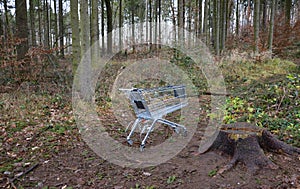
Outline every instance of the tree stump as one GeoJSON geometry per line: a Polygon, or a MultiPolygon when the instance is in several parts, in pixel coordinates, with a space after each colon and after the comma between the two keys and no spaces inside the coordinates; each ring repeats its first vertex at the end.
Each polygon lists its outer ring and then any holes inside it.
{"type": "Polygon", "coordinates": [[[247,168],[252,174],[256,174],[259,169],[264,168],[276,169],[279,167],[275,164],[265,155],[264,150],[271,152],[281,153],[285,153],[291,155],[296,154],[300,154],[300,149],[287,144],[279,140],[267,130],[263,128],[261,128],[249,123],[239,122],[231,124],[223,125],[220,129],[220,131],[216,139],[207,151],[217,151],[230,155],[232,158],[230,162],[218,171],[218,175],[230,169],[238,162],[245,164],[247,168]]]}

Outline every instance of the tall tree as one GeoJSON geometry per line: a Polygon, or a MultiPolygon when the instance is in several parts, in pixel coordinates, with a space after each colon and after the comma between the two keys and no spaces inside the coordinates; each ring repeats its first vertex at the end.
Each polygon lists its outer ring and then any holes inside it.
{"type": "Polygon", "coordinates": [[[91,51],[92,55],[92,61],[97,60],[99,55],[99,42],[98,44],[99,38],[99,31],[98,14],[98,0],[91,0],[91,35],[91,44],[93,47],[91,51]]]}
{"type": "Polygon", "coordinates": [[[135,11],[136,7],[135,4],[135,0],[131,0],[130,2],[131,22],[131,29],[132,35],[131,33],[132,41],[132,47],[134,54],[135,52],[135,20],[134,22],[135,15],[135,11]]]}
{"type": "Polygon", "coordinates": [[[50,32],[49,27],[49,8],[47,0],[44,0],[43,5],[43,11],[44,17],[43,15],[44,20],[43,18],[44,28],[44,45],[47,49],[49,46],[49,36],[50,32]]]}
{"type": "Polygon", "coordinates": [[[81,58],[80,43],[80,36],[79,25],[78,6],[78,0],[72,0],[70,1],[71,15],[71,19],[72,37],[72,64],[73,74],[75,74],[76,70],[81,58]]]}
{"type": "Polygon", "coordinates": [[[88,10],[88,0],[80,0],[80,30],[81,28],[80,34],[80,38],[81,44],[80,42],[81,50],[81,56],[82,58],[90,47],[90,22],[88,10]]]}
{"type": "Polygon", "coordinates": [[[262,9],[261,13],[262,11],[262,18],[261,27],[263,31],[265,31],[267,27],[266,28],[267,19],[268,15],[267,17],[267,0],[262,0],[261,5],[262,9]]]}
{"type": "Polygon", "coordinates": [[[269,31],[268,46],[269,50],[272,54],[273,39],[274,25],[275,6],[276,0],[271,0],[271,11],[270,24],[269,31]]]}
{"type": "Polygon", "coordinates": [[[105,0],[106,9],[107,19],[107,53],[110,54],[112,53],[112,32],[113,28],[112,15],[112,11],[111,0],[105,0]]]}
{"type": "Polygon", "coordinates": [[[119,51],[122,51],[122,29],[121,29],[123,25],[122,8],[123,10],[122,1],[123,0],[119,0],[119,51]]]}
{"type": "Polygon", "coordinates": [[[104,30],[105,26],[105,5],[104,0],[101,0],[101,42],[102,46],[101,44],[102,50],[102,57],[105,53],[105,38],[104,40],[105,34],[105,28],[104,30]]]}
{"type": "Polygon", "coordinates": [[[178,23],[178,27],[184,27],[184,9],[183,11],[184,7],[184,0],[177,0],[178,2],[177,8],[178,10],[178,14],[177,19],[178,23]]]}
{"type": "Polygon", "coordinates": [[[10,29],[9,17],[9,13],[8,9],[7,0],[4,0],[3,2],[4,6],[5,16],[5,21],[4,34],[5,34],[4,36],[7,40],[7,38],[11,38],[12,35],[10,29]]]}
{"type": "Polygon", "coordinates": [[[239,0],[236,0],[236,25],[235,32],[236,36],[239,36],[239,24],[240,20],[239,22],[240,18],[239,20],[240,15],[239,8],[239,0]]]}
{"type": "Polygon", "coordinates": [[[203,29],[203,33],[205,34],[206,44],[208,45],[210,41],[210,13],[209,15],[210,9],[210,0],[205,0],[204,11],[204,17],[203,22],[204,20],[203,29]]]}
{"type": "Polygon", "coordinates": [[[220,51],[223,51],[225,48],[225,43],[227,30],[226,26],[227,20],[227,11],[228,13],[227,6],[227,0],[221,0],[220,5],[221,8],[219,12],[223,14],[220,15],[220,51]]]}
{"type": "Polygon", "coordinates": [[[63,0],[59,0],[59,34],[60,50],[60,54],[63,58],[64,56],[64,26],[63,11],[63,0]]]}
{"type": "Polygon", "coordinates": [[[285,0],[285,10],[286,24],[288,26],[290,26],[291,16],[292,1],[293,0],[285,0]]]}
{"type": "Polygon", "coordinates": [[[19,60],[25,57],[26,54],[29,48],[28,43],[28,35],[27,16],[27,7],[26,0],[17,0],[15,1],[16,13],[16,36],[21,39],[22,39],[22,41],[17,47],[17,59],[19,60]]]}
{"type": "Polygon", "coordinates": [[[260,0],[255,0],[254,3],[254,18],[253,22],[254,26],[254,53],[257,54],[259,53],[259,47],[258,49],[259,41],[259,22],[260,4],[260,0]]]}
{"type": "Polygon", "coordinates": [[[41,15],[42,10],[41,5],[41,1],[37,1],[38,13],[38,31],[39,45],[42,45],[42,32],[43,34],[42,29],[42,13],[41,15]]]}
{"type": "Polygon", "coordinates": [[[152,0],[149,0],[149,24],[150,22],[149,31],[149,36],[150,50],[151,51],[153,47],[152,42],[153,44],[153,40],[152,27],[152,0]]]}
{"type": "MultiPolygon", "coordinates": [[[[54,16],[53,14],[54,18],[54,48],[57,48],[58,46],[58,29],[57,14],[57,0],[53,0],[54,4],[53,7],[54,5],[54,16]]],[[[78,0],[77,1],[78,3],[78,0]]],[[[78,5],[77,6],[78,8],[78,5]]]]}
{"type": "Polygon", "coordinates": [[[35,8],[34,4],[34,0],[29,0],[29,4],[30,8],[29,6],[30,23],[31,39],[31,45],[34,46],[36,45],[36,40],[35,25],[35,13],[34,15],[35,11],[34,13],[35,8]]]}
{"type": "Polygon", "coordinates": [[[199,0],[199,3],[198,8],[199,6],[198,15],[199,19],[198,30],[197,28],[198,32],[198,34],[199,36],[202,32],[202,22],[203,24],[202,19],[203,19],[202,16],[202,2],[203,4],[202,0],[199,0]]]}
{"type": "Polygon", "coordinates": [[[220,4],[219,0],[214,0],[214,2],[213,7],[214,5],[213,13],[214,19],[213,17],[214,23],[213,33],[214,35],[213,39],[214,41],[214,46],[216,55],[219,56],[220,50],[220,4]]]}

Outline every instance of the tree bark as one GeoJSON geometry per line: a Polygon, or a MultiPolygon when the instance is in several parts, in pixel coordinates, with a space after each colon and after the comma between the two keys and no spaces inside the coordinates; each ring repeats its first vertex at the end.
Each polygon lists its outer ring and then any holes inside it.
{"type": "Polygon", "coordinates": [[[227,29],[226,25],[227,21],[227,11],[228,13],[227,6],[227,0],[223,0],[221,1],[222,3],[222,8],[220,12],[222,13],[221,19],[220,32],[221,30],[220,36],[221,38],[220,43],[221,41],[220,46],[220,51],[224,51],[225,47],[226,35],[227,29]]]}
{"type": "Polygon", "coordinates": [[[292,1],[293,0],[285,0],[285,10],[286,24],[288,26],[290,26],[291,16],[292,1]]]}
{"type": "Polygon", "coordinates": [[[5,16],[5,25],[4,30],[5,28],[4,32],[6,40],[12,37],[11,31],[10,28],[9,17],[9,13],[8,9],[7,0],[4,0],[3,2],[4,6],[5,16]]]}
{"type": "Polygon", "coordinates": [[[111,0],[105,0],[106,9],[107,19],[107,54],[111,54],[112,52],[112,32],[113,28],[112,19],[112,11],[111,0]]]}
{"type": "Polygon", "coordinates": [[[49,48],[49,32],[50,34],[49,27],[49,9],[47,0],[44,0],[43,4],[43,8],[44,12],[43,10],[44,17],[43,15],[44,21],[43,20],[44,25],[44,47],[49,48]]]}
{"type": "Polygon", "coordinates": [[[274,27],[274,22],[275,8],[275,4],[276,0],[272,0],[271,5],[271,11],[270,24],[269,31],[268,46],[269,50],[272,54],[273,39],[274,27]]]}
{"type": "Polygon", "coordinates": [[[253,19],[254,25],[254,53],[256,56],[259,52],[259,46],[258,48],[259,42],[259,17],[260,9],[259,11],[260,7],[260,0],[255,0],[254,3],[254,21],[253,19]]]}
{"type": "Polygon", "coordinates": [[[80,36],[79,25],[78,6],[78,0],[72,0],[70,1],[71,13],[71,19],[72,37],[72,67],[73,75],[75,74],[76,70],[81,58],[80,43],[80,36]]]}
{"type": "Polygon", "coordinates": [[[213,17],[214,23],[213,30],[214,38],[213,36],[214,41],[213,42],[216,56],[219,56],[220,54],[220,4],[219,0],[214,0],[214,2],[213,7],[214,5],[213,13],[214,19],[213,17]]]}
{"type": "Polygon", "coordinates": [[[122,4],[122,0],[119,0],[119,50],[121,53],[122,49],[122,29],[121,29],[123,25],[122,8],[123,10],[122,4]]]}
{"type": "Polygon", "coordinates": [[[131,29],[132,35],[131,33],[132,39],[132,45],[133,53],[135,53],[135,23],[134,19],[135,15],[135,7],[136,9],[135,4],[135,0],[131,0],[130,4],[131,3],[130,7],[131,5],[130,10],[131,8],[131,29]]]}
{"type": "Polygon", "coordinates": [[[98,0],[91,0],[91,32],[90,30],[91,36],[91,42],[92,50],[91,48],[92,62],[98,60],[99,54],[99,42],[98,44],[99,38],[99,31],[98,14],[98,0]]]}
{"type": "Polygon", "coordinates": [[[220,174],[229,170],[234,167],[237,162],[241,162],[246,165],[249,172],[256,175],[261,168],[267,168],[276,169],[279,167],[274,163],[265,155],[264,150],[275,153],[281,153],[283,152],[290,155],[300,154],[300,149],[289,145],[279,140],[267,130],[263,128],[258,127],[249,123],[240,122],[236,123],[224,125],[220,128],[220,131],[213,144],[205,151],[201,153],[205,153],[207,151],[215,151],[223,153],[221,154],[226,154],[232,157],[231,161],[226,165],[217,171],[220,174]]]}
{"type": "MultiPolygon", "coordinates": [[[[54,2],[54,48],[57,48],[58,46],[58,30],[57,15],[57,0],[53,0],[54,2]]],[[[78,2],[78,0],[77,0],[77,4],[78,2]]]]}
{"type": "Polygon", "coordinates": [[[29,7],[30,23],[31,39],[31,44],[32,46],[36,46],[36,42],[35,27],[35,19],[34,8],[35,10],[34,4],[34,0],[29,0],[29,4],[30,8],[29,7]]]}
{"type": "Polygon", "coordinates": [[[29,48],[28,43],[28,35],[27,16],[27,11],[26,0],[17,0],[15,1],[16,13],[16,36],[23,41],[17,46],[17,59],[19,60],[24,58],[29,48]]]}
{"type": "Polygon", "coordinates": [[[64,21],[63,16],[63,1],[61,0],[59,0],[59,33],[60,49],[60,53],[61,57],[64,57],[64,23],[63,19],[64,21]]]}
{"type": "Polygon", "coordinates": [[[88,0],[80,0],[80,30],[81,28],[80,34],[80,38],[81,44],[80,42],[81,50],[81,56],[82,58],[90,47],[90,21],[88,11],[88,0]]]}
{"type": "Polygon", "coordinates": [[[203,28],[203,33],[205,34],[206,44],[208,45],[210,40],[209,39],[210,32],[208,31],[210,31],[209,24],[209,1],[211,0],[205,0],[204,12],[204,16],[203,23],[204,21],[203,28]]]}
{"type": "Polygon", "coordinates": [[[101,0],[101,39],[102,43],[101,41],[102,46],[101,44],[102,48],[102,56],[104,55],[106,51],[105,48],[106,50],[105,43],[105,38],[104,40],[105,35],[105,31],[104,29],[105,25],[105,21],[104,17],[105,19],[104,11],[105,13],[104,8],[105,5],[104,0],[101,0]]]}
{"type": "Polygon", "coordinates": [[[236,0],[236,29],[235,30],[236,36],[239,36],[239,0],[236,0]]]}
{"type": "Polygon", "coordinates": [[[202,22],[203,18],[202,17],[202,0],[199,0],[199,8],[198,12],[199,16],[198,14],[199,19],[198,30],[198,38],[202,32],[202,28],[205,26],[202,27],[203,20],[202,22]]]}

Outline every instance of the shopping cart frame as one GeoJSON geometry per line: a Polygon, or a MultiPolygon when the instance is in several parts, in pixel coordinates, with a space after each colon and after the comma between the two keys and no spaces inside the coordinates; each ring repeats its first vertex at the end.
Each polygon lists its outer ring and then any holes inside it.
{"type": "Polygon", "coordinates": [[[141,130],[140,137],[147,129],[147,132],[140,145],[140,151],[144,151],[146,141],[150,134],[153,130],[157,122],[168,125],[178,134],[182,131],[183,136],[187,136],[187,131],[186,127],[177,123],[168,120],[163,118],[166,115],[182,108],[188,105],[188,102],[186,92],[186,87],[183,85],[178,85],[176,86],[169,86],[147,89],[136,88],[128,89],[118,89],[125,93],[129,99],[135,113],[136,119],[132,125],[130,123],[126,129],[126,132],[131,125],[130,132],[126,139],[129,145],[133,144],[131,137],[139,125],[141,129],[140,123],[147,121],[152,123],[149,125],[144,125],[141,130]]]}

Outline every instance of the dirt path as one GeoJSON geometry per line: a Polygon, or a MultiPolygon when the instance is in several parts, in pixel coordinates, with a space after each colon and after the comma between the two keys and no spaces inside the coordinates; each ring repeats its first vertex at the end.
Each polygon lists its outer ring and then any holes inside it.
{"type": "MultiPolygon", "coordinates": [[[[143,169],[124,168],[110,163],[97,156],[81,138],[75,124],[72,120],[72,111],[70,99],[70,95],[60,96],[55,87],[51,87],[54,92],[35,94],[30,90],[23,92],[27,96],[23,102],[34,101],[30,104],[20,104],[17,94],[1,94],[2,111],[8,106],[10,112],[4,112],[0,117],[1,132],[0,177],[0,188],[13,188],[9,181],[38,162],[38,166],[13,182],[16,188],[55,188],[60,189],[83,188],[112,189],[143,188],[147,189],[160,188],[182,188],[186,189],[205,188],[278,188],[300,188],[300,157],[293,157],[282,154],[265,154],[280,168],[276,170],[262,170],[256,175],[249,174],[243,164],[239,164],[229,171],[217,176],[215,172],[229,161],[231,157],[211,152],[196,157],[193,153],[197,151],[202,132],[198,129],[189,143],[178,155],[166,162],[157,166],[143,169]],[[22,109],[30,112],[15,113],[22,109]],[[30,123],[26,120],[28,116],[32,116],[30,123]],[[14,117],[13,113],[23,118],[14,117]],[[50,123],[54,126],[48,128],[50,123]]],[[[205,127],[206,121],[203,117],[198,128],[205,127]]]]}
{"type": "Polygon", "coordinates": [[[198,156],[193,155],[193,152],[197,150],[198,138],[196,133],[189,145],[179,154],[169,161],[158,166],[144,169],[137,169],[123,168],[112,164],[100,158],[90,150],[88,146],[82,141],[73,141],[73,144],[66,148],[61,150],[50,159],[45,159],[41,161],[41,165],[23,178],[19,184],[26,188],[30,188],[34,187],[41,188],[48,186],[56,188],[66,188],[66,186],[73,188],[113,188],[117,189],[130,188],[205,188],[300,188],[300,168],[299,159],[283,155],[276,155],[268,154],[271,159],[280,167],[278,170],[261,170],[258,175],[250,175],[243,165],[239,164],[231,171],[218,176],[213,176],[216,170],[226,163],[230,157],[225,157],[215,153],[211,152],[198,156]]]}

